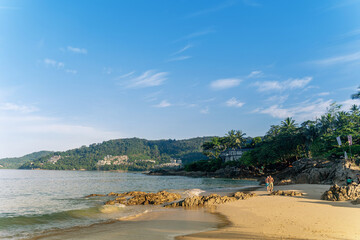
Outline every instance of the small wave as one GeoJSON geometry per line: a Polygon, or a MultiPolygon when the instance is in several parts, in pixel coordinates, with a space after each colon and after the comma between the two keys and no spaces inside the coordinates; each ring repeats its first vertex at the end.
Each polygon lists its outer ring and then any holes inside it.
{"type": "Polygon", "coordinates": [[[194,196],[198,196],[202,193],[206,191],[199,189],[190,189],[186,191],[183,193],[190,197],[194,196]]]}
{"type": "Polygon", "coordinates": [[[116,204],[114,205],[105,205],[100,207],[99,210],[102,214],[103,213],[107,214],[117,212],[121,210],[126,207],[124,204],[116,204]]]}

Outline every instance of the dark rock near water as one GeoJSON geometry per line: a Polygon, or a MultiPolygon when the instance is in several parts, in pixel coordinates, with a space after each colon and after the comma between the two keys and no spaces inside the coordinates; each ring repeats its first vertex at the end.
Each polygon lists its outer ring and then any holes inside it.
{"type": "Polygon", "coordinates": [[[323,200],[335,201],[339,201],[356,200],[360,198],[360,185],[355,183],[353,183],[346,186],[341,186],[335,185],[331,186],[329,190],[324,193],[321,198],[323,200]]]}
{"type": "Polygon", "coordinates": [[[356,174],[360,172],[351,166],[356,166],[349,161],[343,160],[336,160],[332,161],[326,160],[316,160],[304,158],[294,162],[291,167],[287,168],[281,172],[275,175],[275,184],[281,185],[285,185],[286,183],[307,184],[337,184],[344,185],[347,178],[350,177],[353,179],[356,179],[356,174]]]}
{"type": "Polygon", "coordinates": [[[91,194],[86,196],[85,197],[85,198],[94,197],[103,197],[107,195],[101,194],[91,194]]]}

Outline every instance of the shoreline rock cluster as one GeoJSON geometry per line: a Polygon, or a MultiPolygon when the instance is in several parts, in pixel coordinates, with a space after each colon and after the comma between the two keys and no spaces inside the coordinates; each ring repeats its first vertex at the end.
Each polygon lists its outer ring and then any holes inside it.
{"type": "Polygon", "coordinates": [[[137,191],[130,191],[132,192],[118,193],[109,193],[108,196],[113,196],[117,197],[113,200],[110,200],[105,203],[105,205],[123,204],[128,206],[133,205],[160,205],[166,203],[175,201],[180,199],[181,195],[177,193],[170,193],[166,191],[162,191],[155,193],[149,193],[137,191]]]}
{"type": "Polygon", "coordinates": [[[329,190],[324,193],[321,197],[322,200],[335,201],[343,201],[352,200],[358,202],[360,202],[360,184],[353,183],[346,186],[339,186],[335,184],[336,185],[331,186],[329,190]]]}
{"type": "Polygon", "coordinates": [[[180,201],[169,204],[164,207],[207,207],[212,206],[216,204],[221,204],[234,201],[248,199],[248,198],[256,196],[256,194],[252,193],[237,192],[230,196],[221,196],[217,194],[212,194],[208,196],[196,196],[188,197],[180,201]]]}
{"type": "Polygon", "coordinates": [[[112,192],[106,195],[104,194],[91,194],[85,197],[115,197],[115,199],[109,200],[105,202],[105,205],[123,204],[127,206],[136,205],[160,205],[165,204],[164,207],[194,207],[211,206],[217,204],[221,204],[238,200],[244,200],[257,195],[253,193],[237,192],[229,196],[221,196],[217,194],[213,194],[206,196],[197,196],[187,197],[181,200],[181,195],[177,193],[171,193],[166,191],[162,191],[155,193],[149,193],[137,191],[133,191],[129,192],[121,193],[116,193],[112,192]]]}

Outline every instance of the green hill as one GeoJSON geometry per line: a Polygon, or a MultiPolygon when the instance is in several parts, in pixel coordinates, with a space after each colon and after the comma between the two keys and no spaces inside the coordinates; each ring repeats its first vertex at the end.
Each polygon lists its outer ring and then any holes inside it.
{"type": "Polygon", "coordinates": [[[21,157],[7,158],[0,159],[0,165],[4,166],[0,168],[3,168],[14,169],[18,168],[25,163],[31,161],[33,161],[47,155],[51,154],[53,152],[47,151],[38,151],[40,152],[35,152],[21,157]]]}
{"type": "Polygon", "coordinates": [[[54,152],[41,157],[33,161],[25,163],[20,167],[23,169],[32,169],[37,168],[44,169],[67,170],[79,169],[92,170],[144,170],[152,168],[160,164],[168,163],[173,159],[181,160],[184,164],[204,159],[208,159],[202,153],[201,145],[206,141],[210,141],[212,137],[198,137],[196,138],[181,140],[150,140],[135,138],[120,139],[108,141],[62,152],[54,152]],[[99,161],[109,159],[111,160],[111,164],[107,164],[99,165],[99,161]],[[121,163],[120,163],[125,157],[126,159],[121,163]]]}

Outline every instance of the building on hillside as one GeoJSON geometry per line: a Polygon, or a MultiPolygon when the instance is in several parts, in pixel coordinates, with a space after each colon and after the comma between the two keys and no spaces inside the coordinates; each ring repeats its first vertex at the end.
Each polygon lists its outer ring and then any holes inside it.
{"type": "Polygon", "coordinates": [[[60,155],[55,155],[57,156],[53,156],[47,161],[50,163],[55,164],[59,159],[60,161],[61,157],[60,155]]]}
{"type": "Polygon", "coordinates": [[[252,149],[246,148],[242,149],[238,148],[234,149],[228,149],[224,151],[220,154],[220,158],[225,162],[232,161],[236,161],[240,159],[244,152],[251,150],[252,149]]]}

